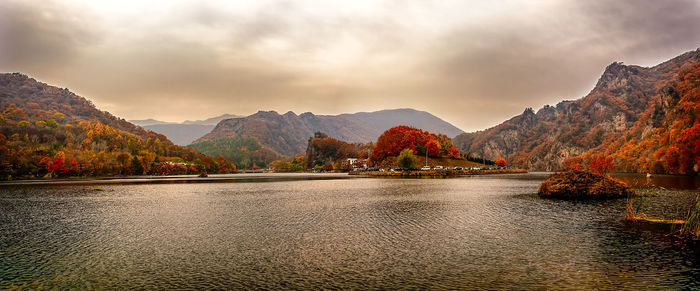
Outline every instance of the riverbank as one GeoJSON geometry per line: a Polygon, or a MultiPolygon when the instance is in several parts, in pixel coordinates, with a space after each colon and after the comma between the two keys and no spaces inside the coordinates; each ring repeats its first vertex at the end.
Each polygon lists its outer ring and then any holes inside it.
{"type": "Polygon", "coordinates": [[[457,176],[478,175],[501,174],[528,173],[527,169],[495,169],[491,170],[426,170],[404,171],[350,171],[348,175],[369,176],[403,177],[444,177],[457,176]]]}
{"type": "Polygon", "coordinates": [[[342,173],[312,174],[314,173],[240,173],[236,174],[212,174],[207,177],[199,177],[195,175],[150,176],[100,177],[74,177],[58,179],[39,179],[0,181],[0,189],[22,186],[41,185],[51,186],[70,185],[114,185],[147,184],[179,184],[202,183],[220,183],[243,182],[271,182],[278,181],[311,180],[349,179],[354,177],[350,177],[346,174],[342,173]]]}

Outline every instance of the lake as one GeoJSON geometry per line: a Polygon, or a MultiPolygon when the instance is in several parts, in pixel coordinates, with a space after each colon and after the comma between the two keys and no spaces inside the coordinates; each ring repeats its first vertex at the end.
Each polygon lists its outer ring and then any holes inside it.
{"type": "MultiPolygon", "coordinates": [[[[546,174],[532,173],[435,179],[367,178],[333,174],[262,174],[214,176],[201,183],[195,178],[183,177],[76,182],[0,184],[0,290],[10,287],[114,289],[317,288],[368,289],[408,288],[451,289],[455,288],[478,289],[508,288],[513,289],[655,289],[700,288],[700,258],[694,248],[671,239],[662,232],[628,226],[623,221],[626,200],[588,201],[563,201],[538,198],[536,191],[546,174]]],[[[638,187],[639,191],[652,193],[648,200],[650,214],[672,217],[682,215],[700,187],[699,178],[660,176],[649,179],[636,175],[623,175],[619,178],[638,187]]]]}

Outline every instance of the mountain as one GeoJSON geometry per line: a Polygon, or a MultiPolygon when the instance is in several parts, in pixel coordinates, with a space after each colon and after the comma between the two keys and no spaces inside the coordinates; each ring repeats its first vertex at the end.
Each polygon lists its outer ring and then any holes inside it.
{"type": "Polygon", "coordinates": [[[388,129],[400,125],[406,125],[422,129],[431,132],[441,133],[451,137],[464,133],[464,131],[445,121],[425,111],[419,111],[412,109],[395,109],[391,110],[384,110],[373,112],[362,112],[350,114],[341,114],[339,117],[348,119],[368,128],[379,129],[375,137],[370,140],[374,140],[382,133],[388,129]]]}
{"type": "Polygon", "coordinates": [[[235,118],[239,118],[243,116],[228,114],[224,114],[219,116],[214,117],[203,120],[194,120],[196,121],[187,120],[181,123],[159,121],[154,119],[136,120],[131,120],[132,123],[142,126],[145,129],[150,130],[165,135],[176,144],[184,146],[189,144],[195,140],[210,132],[219,121],[226,119],[235,118]]]}
{"type": "Polygon", "coordinates": [[[584,163],[597,155],[613,158],[615,171],[691,174],[700,168],[700,96],[698,79],[700,75],[700,49],[679,56],[653,67],[643,67],[615,62],[608,66],[590,93],[578,100],[561,102],[554,106],[546,106],[535,112],[530,108],[497,126],[482,131],[460,134],[452,140],[464,152],[492,159],[503,157],[511,164],[535,170],[561,170],[566,162],[576,161],[584,163]]]}
{"type": "Polygon", "coordinates": [[[210,118],[203,120],[197,120],[193,121],[187,120],[182,123],[183,124],[188,124],[207,125],[214,125],[218,124],[221,120],[235,118],[239,118],[244,116],[239,115],[229,114],[224,114],[222,115],[210,118]]]}
{"type": "Polygon", "coordinates": [[[145,126],[155,125],[166,124],[174,124],[176,123],[162,121],[153,119],[146,119],[142,120],[130,120],[128,121],[136,125],[144,127],[145,126]]]}
{"type": "Polygon", "coordinates": [[[291,111],[281,115],[274,111],[260,111],[248,117],[223,120],[209,133],[194,142],[193,146],[201,142],[230,137],[251,137],[258,141],[262,146],[271,150],[280,155],[291,156],[304,154],[308,140],[316,131],[324,132],[330,137],[353,143],[364,143],[374,141],[386,130],[397,125],[409,125],[422,128],[441,133],[458,134],[463,131],[429,113],[410,109],[395,109],[370,112],[336,115],[315,115],[309,112],[297,115],[291,111]]]}
{"type": "Polygon", "coordinates": [[[215,125],[193,124],[155,124],[143,126],[143,128],[149,130],[165,135],[176,144],[183,146],[191,143],[198,138],[201,137],[214,129],[215,125]]]}
{"type": "Polygon", "coordinates": [[[187,173],[203,168],[211,172],[228,172],[236,168],[230,162],[222,159],[214,160],[195,151],[175,145],[163,135],[145,129],[97,108],[88,100],[67,90],[51,86],[19,73],[0,74],[0,177],[58,175],[63,176],[144,174],[187,173]]]}

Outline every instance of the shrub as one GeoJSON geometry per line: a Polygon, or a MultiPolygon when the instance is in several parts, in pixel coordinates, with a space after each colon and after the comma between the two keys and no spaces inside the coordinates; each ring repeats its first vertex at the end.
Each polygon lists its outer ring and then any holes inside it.
{"type": "Polygon", "coordinates": [[[409,169],[414,169],[416,168],[417,160],[416,156],[414,154],[412,149],[407,148],[403,150],[402,150],[399,155],[397,159],[397,163],[399,167],[409,169]]]}

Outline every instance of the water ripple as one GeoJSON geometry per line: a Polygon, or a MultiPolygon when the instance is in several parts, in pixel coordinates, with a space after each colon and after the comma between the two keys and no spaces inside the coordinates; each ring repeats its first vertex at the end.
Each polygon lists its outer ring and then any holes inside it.
{"type": "MultiPolygon", "coordinates": [[[[0,288],[25,287],[36,289],[310,289],[621,289],[650,289],[700,288],[700,263],[694,253],[670,242],[663,235],[626,228],[621,222],[624,200],[577,202],[540,199],[535,193],[543,175],[470,177],[454,179],[284,179],[269,183],[131,184],[111,183],[98,192],[90,185],[25,186],[0,190],[0,288]]],[[[652,207],[650,211],[667,214],[676,211],[696,191],[672,190],[652,196],[667,207],[652,207]]]]}

